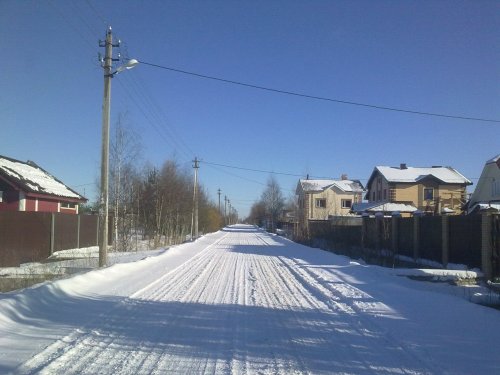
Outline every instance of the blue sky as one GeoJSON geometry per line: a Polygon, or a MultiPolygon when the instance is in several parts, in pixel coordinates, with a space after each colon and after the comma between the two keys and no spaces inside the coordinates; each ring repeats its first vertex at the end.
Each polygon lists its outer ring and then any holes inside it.
{"type": "MultiPolygon", "coordinates": [[[[0,50],[2,57],[0,79],[0,122],[3,135],[0,139],[0,154],[22,160],[32,160],[92,200],[96,195],[95,182],[99,176],[103,82],[103,72],[97,60],[99,38],[104,40],[107,24],[123,44],[113,52],[155,64],[250,84],[322,97],[417,111],[500,120],[500,1],[75,1],[24,1],[4,0],[0,2],[0,50]]],[[[500,153],[500,123],[462,120],[372,109],[269,92],[208,80],[143,65],[114,77],[112,85],[111,127],[120,113],[127,113],[126,123],[140,138],[143,148],[143,162],[159,166],[167,159],[175,157],[181,166],[190,168],[193,157],[201,158],[200,180],[215,202],[219,187],[243,217],[254,201],[258,199],[270,174],[217,166],[210,163],[289,174],[275,175],[286,196],[292,194],[300,175],[338,178],[344,173],[365,183],[376,165],[452,166],[476,183],[486,160],[500,153]]]]}

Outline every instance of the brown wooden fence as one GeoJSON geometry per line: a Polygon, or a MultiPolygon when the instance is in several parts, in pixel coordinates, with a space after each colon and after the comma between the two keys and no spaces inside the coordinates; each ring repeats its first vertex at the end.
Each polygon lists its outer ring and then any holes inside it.
{"type": "Polygon", "coordinates": [[[317,246],[353,257],[361,257],[368,261],[377,261],[383,264],[390,262],[393,266],[403,259],[411,260],[415,263],[427,260],[435,263],[423,262],[429,264],[446,267],[451,263],[465,265],[470,268],[481,268],[488,278],[500,277],[500,215],[470,215],[468,216],[431,216],[404,218],[399,217],[387,218],[365,218],[356,224],[347,226],[333,221],[309,221],[309,243],[317,246]]]}
{"type": "MultiPolygon", "coordinates": [[[[98,215],[77,215],[57,213],[23,212],[0,212],[0,267],[17,266],[22,263],[37,261],[42,261],[51,255],[54,251],[93,246],[98,246],[98,215]]],[[[110,226],[108,243],[112,242],[112,230],[110,226]]]]}

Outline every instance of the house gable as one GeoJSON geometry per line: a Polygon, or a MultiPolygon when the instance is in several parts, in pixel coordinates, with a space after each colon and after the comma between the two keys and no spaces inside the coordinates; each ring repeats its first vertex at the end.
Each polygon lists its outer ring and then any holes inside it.
{"type": "Polygon", "coordinates": [[[472,212],[479,207],[480,210],[484,210],[493,205],[498,206],[500,203],[500,155],[497,156],[487,161],[484,166],[476,187],[470,198],[470,200],[467,205],[468,212],[472,212]]]}

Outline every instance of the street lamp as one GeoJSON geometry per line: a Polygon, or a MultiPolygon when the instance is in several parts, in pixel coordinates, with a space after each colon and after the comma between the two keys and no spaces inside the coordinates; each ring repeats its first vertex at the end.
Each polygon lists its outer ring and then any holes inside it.
{"type": "Polygon", "coordinates": [[[106,39],[104,43],[99,45],[105,48],[105,56],[103,61],[104,77],[104,91],[102,117],[102,134],[101,157],[101,179],[99,209],[99,268],[107,265],[108,223],[109,199],[108,191],[109,161],[109,140],[110,118],[111,78],[115,75],[125,70],[131,69],[139,63],[136,59],[131,59],[125,64],[119,67],[113,73],[112,68],[113,61],[118,61],[112,58],[112,48],[120,45],[118,44],[113,44],[113,40],[111,28],[110,26],[106,35],[106,39]]]}

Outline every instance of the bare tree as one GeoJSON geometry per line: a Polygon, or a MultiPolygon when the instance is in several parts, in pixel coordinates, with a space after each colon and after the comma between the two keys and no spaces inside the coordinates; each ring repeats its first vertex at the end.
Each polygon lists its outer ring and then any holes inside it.
{"type": "Polygon", "coordinates": [[[264,205],[267,217],[268,223],[267,223],[270,230],[273,231],[276,229],[276,225],[278,221],[284,206],[284,198],[279,185],[275,177],[271,175],[268,180],[266,189],[264,191],[261,196],[261,200],[264,205]]]}
{"type": "Polygon", "coordinates": [[[265,225],[266,215],[266,209],[264,204],[262,201],[258,201],[253,204],[251,208],[250,213],[246,220],[248,223],[256,225],[260,227],[264,226],[265,225]]]}
{"type": "Polygon", "coordinates": [[[114,134],[110,147],[110,198],[113,210],[113,215],[114,233],[115,239],[114,243],[115,249],[125,250],[129,250],[131,246],[133,217],[132,217],[134,202],[134,194],[137,176],[137,163],[140,158],[141,151],[141,147],[138,135],[133,132],[126,124],[126,114],[120,114],[115,125],[114,134]]]}

